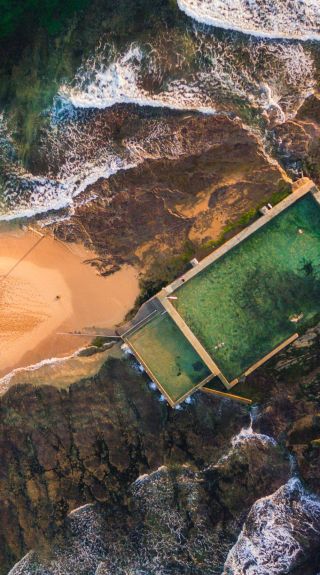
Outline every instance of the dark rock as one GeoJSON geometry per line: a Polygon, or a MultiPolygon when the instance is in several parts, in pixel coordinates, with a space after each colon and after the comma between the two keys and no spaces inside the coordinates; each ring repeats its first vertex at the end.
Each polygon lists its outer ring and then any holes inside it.
{"type": "Polygon", "coordinates": [[[199,392],[196,402],[180,411],[175,411],[158,401],[156,393],[150,391],[144,377],[134,372],[128,363],[111,359],[94,379],[81,381],[67,390],[59,390],[49,386],[40,387],[20,386],[11,389],[1,400],[0,483],[1,533],[0,562],[2,573],[6,573],[10,565],[26,551],[36,545],[42,547],[63,528],[67,512],[89,501],[101,501],[121,505],[126,500],[129,485],[142,473],[151,471],[166,462],[183,463],[188,462],[197,468],[210,463],[222,453],[230,439],[248,419],[246,410],[229,402],[222,403],[199,392]]]}
{"type": "MultiPolygon", "coordinates": [[[[159,159],[149,159],[152,152],[146,149],[146,159],[135,168],[119,171],[107,180],[101,180],[87,190],[79,199],[74,215],[54,225],[55,236],[67,241],[81,241],[95,249],[99,256],[95,262],[101,271],[123,262],[148,264],[154,260],[154,254],[166,252],[172,255],[181,255],[188,240],[198,245],[205,241],[218,238],[224,226],[258,205],[271,199],[272,195],[288,184],[288,179],[277,165],[269,161],[258,138],[242,126],[239,119],[232,120],[224,115],[203,115],[195,113],[187,115],[175,112],[158,117],[159,135],[158,146],[166,150],[159,159]],[[172,133],[178,145],[172,147],[172,133]]],[[[154,126],[147,113],[130,106],[125,107],[115,106],[101,118],[115,134],[121,134],[121,141],[131,136],[147,147],[147,135],[154,126]]]]}
{"type": "Polygon", "coordinates": [[[220,574],[230,548],[236,541],[244,519],[256,497],[268,494],[288,478],[288,468],[278,456],[274,443],[254,434],[248,434],[235,440],[229,453],[214,464],[216,475],[221,477],[213,489],[212,477],[213,469],[196,470],[187,465],[173,465],[163,466],[150,474],[141,475],[128,490],[126,504],[111,511],[110,506],[88,506],[75,512],[66,519],[64,542],[59,536],[55,538],[49,560],[42,551],[33,553],[26,560],[22,569],[18,567],[14,570],[14,575],[23,574],[26,570],[31,574],[43,575],[49,570],[54,575],[62,568],[64,575],[95,573],[98,566],[100,575],[145,572],[152,575],[175,573],[201,575],[220,574]],[[242,466],[242,474],[239,478],[236,460],[250,462],[242,466]],[[252,476],[256,469],[255,463],[260,466],[254,490],[252,476]],[[263,451],[262,464],[255,460],[263,451]]]}

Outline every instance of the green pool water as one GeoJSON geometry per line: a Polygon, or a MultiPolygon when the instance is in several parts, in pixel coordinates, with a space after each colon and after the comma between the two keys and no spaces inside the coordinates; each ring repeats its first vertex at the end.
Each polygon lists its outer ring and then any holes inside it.
{"type": "Polygon", "coordinates": [[[211,374],[196,352],[168,314],[156,315],[155,318],[132,335],[127,338],[137,352],[165,390],[174,403],[176,402],[211,374]]]}
{"type": "Polygon", "coordinates": [[[286,339],[304,327],[320,312],[320,207],[312,195],[308,194],[281,213],[259,230],[232,249],[178,289],[174,294],[179,298],[173,303],[179,313],[199,340],[215,361],[229,381],[239,376],[247,369],[286,339]],[[301,314],[302,318],[297,324],[289,320],[301,314]]]}

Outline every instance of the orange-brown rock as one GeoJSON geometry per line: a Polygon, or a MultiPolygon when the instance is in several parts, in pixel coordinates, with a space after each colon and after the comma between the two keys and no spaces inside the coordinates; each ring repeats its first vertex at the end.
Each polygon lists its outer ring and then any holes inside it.
{"type": "Polygon", "coordinates": [[[271,199],[272,195],[288,185],[288,179],[278,165],[268,158],[259,139],[241,124],[240,119],[232,119],[224,115],[208,115],[172,113],[168,117],[158,118],[159,134],[165,126],[165,143],[159,135],[159,147],[164,146],[159,159],[153,146],[145,142],[147,133],[150,128],[150,118],[137,122],[131,109],[132,120],[119,107],[118,137],[120,142],[134,134],[135,141],[141,141],[142,154],[146,157],[137,167],[120,171],[108,180],[101,180],[87,190],[86,196],[96,198],[85,202],[85,196],[81,195],[73,217],[55,225],[55,234],[62,239],[78,239],[94,247],[107,266],[112,262],[118,264],[122,262],[150,263],[157,251],[180,254],[187,239],[198,245],[206,241],[218,238],[226,224],[236,220],[245,213],[271,199]]]}

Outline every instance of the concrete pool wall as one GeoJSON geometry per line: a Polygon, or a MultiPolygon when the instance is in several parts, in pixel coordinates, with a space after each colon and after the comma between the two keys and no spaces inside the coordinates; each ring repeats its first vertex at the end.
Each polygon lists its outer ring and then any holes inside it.
{"type": "Polygon", "coordinates": [[[264,226],[275,217],[310,192],[320,205],[320,193],[313,182],[311,180],[301,186],[267,212],[265,215],[261,215],[257,220],[226,242],[202,260],[195,266],[183,275],[161,290],[157,296],[161,300],[165,297],[172,294],[187,281],[191,279],[234,247],[264,226]]]}
{"type": "MultiPolygon", "coordinates": [[[[131,348],[150,376],[154,380],[169,402],[172,407],[180,402],[213,377],[218,377],[224,386],[228,390],[238,383],[240,377],[248,375],[296,339],[300,335],[294,330],[289,330],[289,336],[282,340],[275,342],[266,349],[264,354],[256,356],[252,364],[247,365],[245,369],[234,378],[226,377],[216,358],[214,353],[206,348],[190,325],[188,320],[181,315],[172,301],[177,299],[177,294],[191,280],[197,277],[197,285],[199,285],[199,279],[198,274],[210,269],[216,269],[212,265],[247,239],[263,228],[277,216],[283,213],[300,199],[310,194],[320,207],[320,194],[313,182],[304,180],[296,190],[249,226],[218,248],[183,275],[164,288],[153,298],[147,302],[148,309],[161,309],[168,314],[191,346],[212,375],[208,377],[203,381],[192,387],[177,400],[173,399],[170,389],[174,388],[174,380],[171,380],[169,391],[166,385],[166,381],[161,381],[155,375],[144,355],[146,347],[137,350],[133,341],[130,341],[131,329],[124,337],[125,341],[131,348]]],[[[138,325],[134,329],[134,322],[132,333],[136,334],[145,328],[148,324],[148,320],[143,323],[141,329],[138,325]]]]}

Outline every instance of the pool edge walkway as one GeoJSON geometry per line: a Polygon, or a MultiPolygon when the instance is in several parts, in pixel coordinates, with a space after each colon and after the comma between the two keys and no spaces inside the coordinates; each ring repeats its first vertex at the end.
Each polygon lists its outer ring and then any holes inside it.
{"type": "Polygon", "coordinates": [[[167,295],[164,288],[157,297],[160,302],[184,335],[203,361],[214,376],[218,376],[225,386],[229,389],[230,384],[223,374],[220,369],[192,331],[174,307],[167,298],[167,295]]]}
{"type": "Polygon", "coordinates": [[[249,404],[251,400],[247,398],[238,399],[236,395],[228,392],[241,380],[253,372],[298,338],[299,334],[295,333],[282,342],[267,354],[245,370],[235,379],[229,382],[213,358],[205,348],[180,314],[170,299],[177,299],[173,294],[188,281],[195,277],[212,264],[287,209],[308,194],[312,195],[317,203],[320,204],[320,192],[312,180],[305,178],[292,189],[291,193],[269,210],[266,214],[259,216],[256,220],[213,251],[191,269],[165,287],[142,306],[134,320],[128,323],[120,332],[121,337],[132,350],[145,369],[149,376],[153,379],[171,407],[175,407],[196,391],[202,388],[206,392],[222,397],[239,400],[249,404]],[[161,384],[148,367],[130,340],[130,336],[143,327],[162,310],[168,314],[192,347],[210,371],[210,375],[176,401],[171,398],[161,384]],[[206,384],[214,377],[218,377],[226,389],[225,392],[207,389],[206,384]],[[136,321],[140,313],[139,321],[136,321]]]}
{"type": "Polygon", "coordinates": [[[320,195],[313,181],[309,180],[290,193],[289,195],[269,210],[267,214],[261,216],[254,222],[238,233],[204,258],[195,266],[163,289],[160,294],[165,291],[167,295],[174,293],[177,289],[183,285],[233,248],[266,224],[293,204],[299,199],[311,192],[320,204],[320,195]]]}

